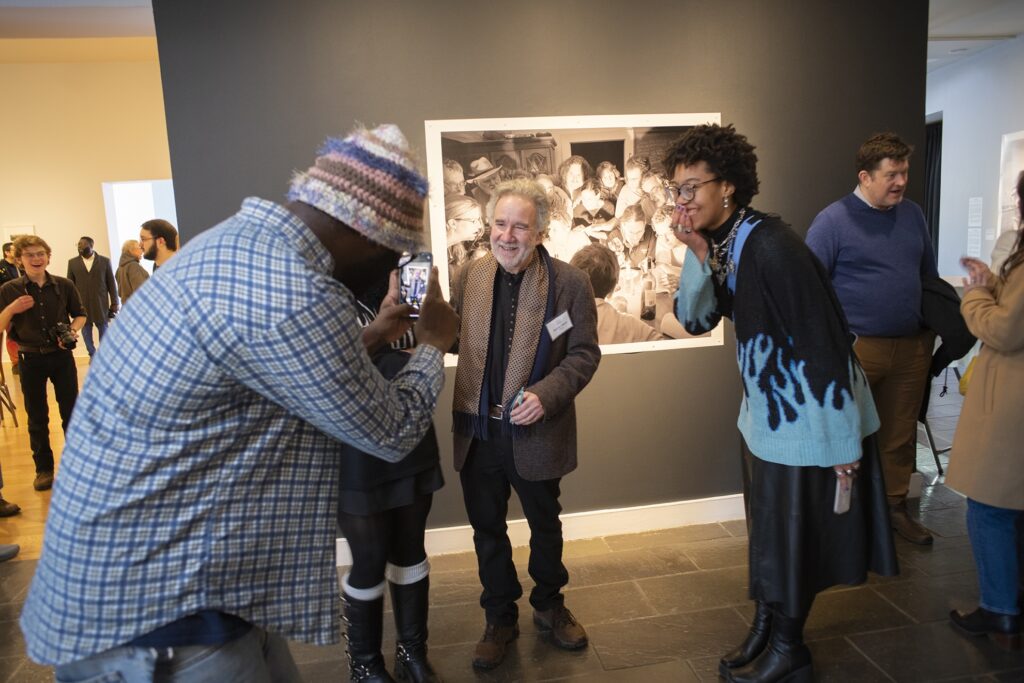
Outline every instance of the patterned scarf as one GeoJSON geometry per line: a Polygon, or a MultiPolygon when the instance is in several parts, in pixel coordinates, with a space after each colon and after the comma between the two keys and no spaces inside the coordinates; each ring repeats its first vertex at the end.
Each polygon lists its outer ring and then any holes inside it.
{"type": "MultiPolygon", "coordinates": [[[[461,315],[459,360],[456,373],[453,408],[453,431],[485,441],[488,433],[489,394],[487,364],[490,353],[493,294],[498,265],[497,260],[490,254],[471,265],[464,287],[461,315]]],[[[554,316],[555,275],[551,258],[543,246],[537,246],[536,256],[527,268],[520,286],[512,343],[508,359],[501,402],[505,409],[502,420],[502,431],[504,435],[521,436],[529,432],[529,428],[510,424],[508,415],[519,388],[533,385],[545,376],[552,341],[543,324],[554,316]]]]}

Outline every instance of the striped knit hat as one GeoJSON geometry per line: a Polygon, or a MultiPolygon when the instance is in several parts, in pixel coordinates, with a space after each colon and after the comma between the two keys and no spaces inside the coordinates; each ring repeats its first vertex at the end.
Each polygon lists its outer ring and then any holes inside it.
{"type": "Polygon", "coordinates": [[[415,168],[407,141],[397,126],[387,123],[371,130],[359,126],[344,139],[328,138],[319,151],[314,166],[294,175],[287,199],[307,203],[330,215],[374,242],[398,252],[417,252],[423,249],[423,206],[428,186],[427,181],[415,168]]]}

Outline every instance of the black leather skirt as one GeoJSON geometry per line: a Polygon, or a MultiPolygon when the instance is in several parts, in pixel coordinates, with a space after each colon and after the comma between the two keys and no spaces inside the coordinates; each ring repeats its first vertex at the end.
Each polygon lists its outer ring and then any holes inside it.
{"type": "Polygon", "coordinates": [[[867,579],[867,571],[886,576],[898,575],[899,569],[890,526],[888,505],[876,438],[871,436],[864,440],[861,464],[853,484],[850,510],[838,515],[833,510],[837,478],[832,467],[782,465],[762,460],[751,454],[744,443],[745,487],[749,535],[749,592],[752,599],[781,605],[785,613],[792,616],[806,615],[817,593],[838,584],[860,584],[867,579]]]}

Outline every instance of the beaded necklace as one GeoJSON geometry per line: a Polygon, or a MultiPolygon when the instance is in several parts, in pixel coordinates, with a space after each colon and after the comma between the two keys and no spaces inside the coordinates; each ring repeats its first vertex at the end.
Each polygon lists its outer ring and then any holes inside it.
{"type": "Polygon", "coordinates": [[[739,212],[738,216],[729,232],[723,241],[717,244],[712,241],[712,252],[709,265],[719,285],[723,284],[730,273],[735,272],[735,263],[732,257],[728,253],[737,233],[738,229],[744,218],[746,209],[742,208],[739,212]]]}

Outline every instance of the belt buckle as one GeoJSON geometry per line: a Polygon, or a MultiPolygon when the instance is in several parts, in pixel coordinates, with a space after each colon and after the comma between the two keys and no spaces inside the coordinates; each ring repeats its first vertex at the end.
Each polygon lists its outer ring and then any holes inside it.
{"type": "Polygon", "coordinates": [[[503,417],[504,410],[503,406],[497,405],[489,405],[488,418],[496,420],[501,420],[503,417]]]}

